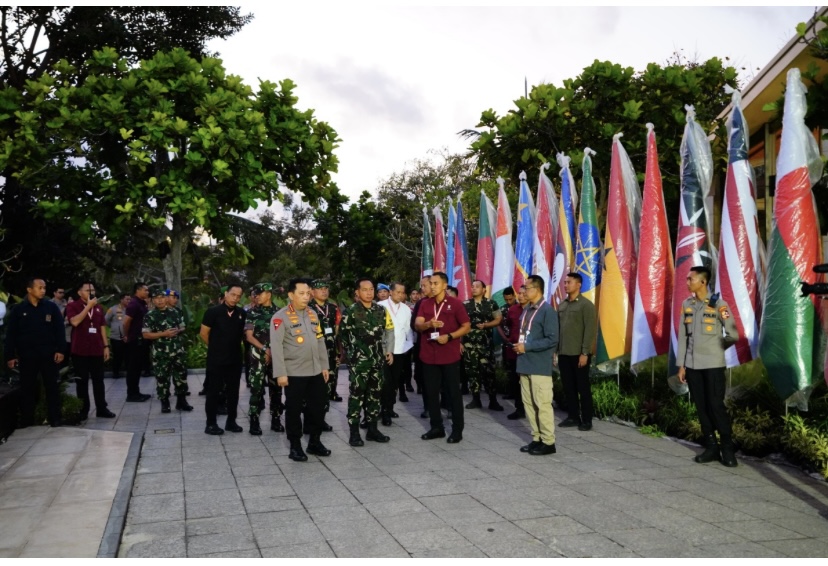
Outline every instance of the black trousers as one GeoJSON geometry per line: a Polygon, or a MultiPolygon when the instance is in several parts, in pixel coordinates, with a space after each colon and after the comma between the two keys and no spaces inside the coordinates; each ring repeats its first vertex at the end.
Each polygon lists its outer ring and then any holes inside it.
{"type": "Polygon", "coordinates": [[[420,338],[415,343],[412,352],[414,363],[413,379],[425,399],[423,372],[423,364],[420,358],[420,338]]]}
{"type": "Polygon", "coordinates": [[[703,435],[708,438],[718,431],[722,444],[728,444],[732,443],[732,433],[730,420],[727,414],[724,402],[726,388],[724,367],[697,370],[686,368],[686,379],[692,400],[696,406],[703,435]]]}
{"type": "Polygon", "coordinates": [[[34,424],[34,416],[38,395],[38,387],[37,378],[40,377],[44,388],[47,406],[47,417],[50,424],[55,424],[60,421],[61,411],[60,391],[58,386],[59,374],[59,366],[54,360],[54,354],[40,356],[28,357],[21,356],[19,363],[22,399],[21,404],[21,425],[30,426],[34,424]]]}
{"type": "Polygon", "coordinates": [[[590,356],[585,366],[581,368],[578,367],[579,356],[558,355],[558,362],[565,394],[569,418],[585,424],[591,424],[593,417],[593,403],[589,376],[590,356]]]}
{"type": "Polygon", "coordinates": [[[107,405],[105,398],[105,391],[103,379],[104,371],[104,361],[102,356],[88,356],[72,355],[73,363],[76,376],[80,379],[76,382],[77,396],[84,404],[80,415],[85,416],[90,412],[89,382],[91,378],[96,410],[99,411],[106,409],[107,405]]]}
{"type": "Polygon", "coordinates": [[[140,394],[139,384],[142,372],[144,368],[147,350],[148,350],[146,342],[142,339],[134,339],[127,342],[126,346],[127,352],[127,374],[126,378],[127,384],[127,396],[135,396],[140,394]]]}
{"type": "Polygon", "coordinates": [[[381,412],[391,412],[396,401],[398,391],[405,392],[405,382],[406,368],[407,366],[410,374],[410,351],[402,354],[395,354],[391,365],[385,364],[384,369],[384,376],[383,387],[381,393],[381,412]]]}
{"type": "Polygon", "coordinates": [[[443,391],[452,414],[453,433],[457,434],[462,433],[464,426],[463,400],[460,390],[460,361],[451,364],[441,365],[423,364],[423,373],[426,386],[426,404],[430,417],[431,428],[443,429],[443,421],[440,409],[440,392],[443,391]]]}
{"type": "Polygon", "coordinates": [[[283,388],[285,392],[285,429],[287,438],[292,442],[300,441],[302,434],[302,426],[301,415],[304,411],[308,430],[312,436],[321,434],[321,427],[324,416],[324,408],[327,395],[327,386],[321,373],[314,376],[288,376],[288,385],[283,388]]]}
{"type": "Polygon", "coordinates": [[[121,340],[110,340],[110,341],[112,357],[111,360],[112,371],[113,373],[112,377],[117,378],[118,377],[122,367],[127,368],[127,355],[126,344],[121,340]]]}
{"type": "Polygon", "coordinates": [[[217,411],[222,393],[226,396],[227,414],[227,423],[235,422],[237,415],[241,374],[241,363],[234,364],[208,364],[206,370],[209,377],[205,382],[207,393],[205,407],[208,425],[217,425],[217,411]]]}
{"type": "Polygon", "coordinates": [[[507,374],[508,382],[508,391],[514,400],[515,409],[519,411],[525,411],[522,397],[522,393],[520,383],[520,377],[516,370],[516,359],[510,359],[506,357],[505,350],[504,353],[504,366],[507,374]]]}

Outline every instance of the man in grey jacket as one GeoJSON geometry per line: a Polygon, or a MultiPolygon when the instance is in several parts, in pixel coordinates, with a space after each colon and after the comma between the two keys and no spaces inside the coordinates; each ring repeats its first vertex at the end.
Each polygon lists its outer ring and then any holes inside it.
{"type": "Polygon", "coordinates": [[[544,300],[544,281],[539,275],[531,275],[526,280],[525,293],[529,302],[524,308],[518,328],[511,330],[519,332],[517,341],[513,346],[517,359],[516,370],[520,376],[522,397],[532,434],[532,441],[519,449],[532,455],[545,455],[555,453],[554,415],[552,407],[553,389],[552,374],[553,354],[556,350],[558,341],[558,319],[556,311],[544,300]]]}
{"type": "Polygon", "coordinates": [[[286,414],[285,427],[290,446],[289,458],[295,461],[307,461],[307,456],[301,447],[302,427],[300,416],[305,404],[310,433],[307,452],[319,456],[328,456],[332,452],[321,443],[320,436],[329,376],[328,359],[324,336],[317,314],[307,307],[311,298],[310,279],[292,279],[288,285],[289,305],[275,313],[272,319],[270,330],[270,337],[273,372],[277,385],[284,388],[286,414]]]}

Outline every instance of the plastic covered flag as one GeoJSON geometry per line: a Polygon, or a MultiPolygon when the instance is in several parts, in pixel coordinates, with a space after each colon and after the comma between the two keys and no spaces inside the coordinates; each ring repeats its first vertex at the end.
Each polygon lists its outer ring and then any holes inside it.
{"type": "Polygon", "coordinates": [[[561,168],[559,175],[561,180],[561,188],[558,212],[557,258],[555,264],[555,273],[553,277],[558,281],[556,292],[556,306],[567,296],[564,287],[565,276],[575,268],[575,253],[577,237],[578,198],[575,183],[570,168],[570,158],[561,153],[557,153],[557,162],[561,168]],[[560,275],[557,274],[560,266],[560,275]]]}
{"type": "Polygon", "coordinates": [[[494,266],[496,232],[496,212],[492,203],[481,189],[478,239],[475,272],[476,278],[483,281],[487,287],[487,295],[491,297],[494,266]]]}
{"type": "Polygon", "coordinates": [[[509,204],[504,187],[504,179],[498,177],[497,181],[499,185],[498,198],[496,232],[494,266],[492,284],[492,298],[501,306],[506,303],[503,297],[503,291],[512,284],[514,269],[514,253],[512,245],[512,218],[509,204]]]}
{"type": "Polygon", "coordinates": [[[447,262],[447,254],[445,232],[443,219],[441,210],[439,205],[432,210],[435,218],[434,253],[434,271],[439,272],[448,273],[447,262]]]}
{"type": "Polygon", "coordinates": [[[648,124],[646,168],[640,228],[640,238],[634,311],[631,356],[632,366],[650,358],[668,353],[670,342],[671,309],[674,281],[674,265],[656,143],[656,138],[652,124],[648,124]]]}
{"type": "MultiPolygon", "coordinates": [[[[686,124],[680,150],[681,156],[680,186],[681,190],[680,212],[675,257],[675,281],[672,304],[670,371],[671,376],[677,373],[675,362],[678,345],[678,325],[683,323],[682,302],[690,295],[686,283],[691,268],[695,266],[707,266],[715,274],[715,252],[710,233],[711,221],[710,192],[713,165],[710,144],[702,129],[695,121],[695,112],[692,106],[687,106],[686,124]]],[[[680,391],[685,391],[687,386],[681,386],[680,391]]]]}
{"type": "Polygon", "coordinates": [[[421,273],[421,277],[430,276],[434,270],[434,258],[431,229],[426,207],[424,205],[423,210],[423,227],[422,250],[421,273]]]}
{"type": "Polygon", "coordinates": [[[716,290],[728,304],[739,334],[737,342],[726,351],[726,367],[733,367],[748,362],[757,357],[762,285],[764,277],[764,248],[759,235],[757,210],[755,200],[755,183],[753,171],[748,160],[748,127],[742,112],[740,92],[734,91],[732,99],[732,112],[727,125],[729,137],[728,146],[728,163],[722,211],[716,290]]]}
{"type": "Polygon", "coordinates": [[[527,277],[532,274],[534,245],[535,221],[535,208],[531,193],[528,186],[526,172],[520,172],[520,191],[517,218],[517,235],[515,247],[515,266],[513,278],[513,287],[517,293],[520,287],[524,284],[527,277]]]}
{"type": "Polygon", "coordinates": [[[600,363],[619,358],[631,352],[632,342],[632,319],[635,296],[636,273],[641,213],[641,198],[635,173],[631,162],[620,141],[621,133],[613,137],[606,227],[604,245],[604,259],[601,280],[601,295],[598,310],[599,329],[596,362],[600,363]]]}
{"type": "Polygon", "coordinates": [[[821,374],[823,358],[820,354],[824,339],[817,309],[819,297],[802,297],[799,291],[800,281],[815,283],[821,279],[812,270],[813,266],[822,262],[820,231],[811,186],[821,177],[822,165],[816,141],[804,123],[806,108],[805,88],[801,81],[799,69],[788,70],[781,144],[777,164],[777,177],[773,215],[774,225],[769,242],[767,281],[760,334],[759,352],[776,392],[790,405],[806,410],[814,378],[821,374]]]}
{"type": "Polygon", "coordinates": [[[464,216],[461,202],[458,197],[457,208],[457,216],[455,232],[455,246],[453,275],[454,279],[453,285],[458,288],[458,297],[462,302],[472,298],[471,291],[471,281],[468,248],[464,216]]]}
{"type": "Polygon", "coordinates": [[[544,298],[551,304],[555,304],[550,300],[557,288],[558,281],[554,278],[557,249],[556,245],[558,232],[558,205],[552,184],[545,172],[550,166],[548,162],[541,167],[537,195],[537,207],[536,226],[534,246],[534,256],[533,273],[541,276],[544,281],[544,298]]]}
{"type": "Polygon", "coordinates": [[[597,153],[589,148],[585,148],[582,170],[582,183],[579,220],[577,230],[577,236],[575,258],[575,272],[582,276],[581,293],[588,299],[597,305],[598,293],[601,282],[601,245],[597,220],[597,213],[595,185],[592,176],[592,162],[590,156],[597,153]]]}
{"type": "Polygon", "coordinates": [[[456,211],[452,201],[450,198],[449,203],[448,221],[446,241],[446,271],[448,278],[448,284],[454,287],[454,276],[453,271],[455,264],[454,254],[455,254],[456,220],[456,211]]]}

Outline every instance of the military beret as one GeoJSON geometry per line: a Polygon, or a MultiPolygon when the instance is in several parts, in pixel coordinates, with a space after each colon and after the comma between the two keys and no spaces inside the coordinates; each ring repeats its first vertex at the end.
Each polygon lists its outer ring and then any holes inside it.
{"type": "Polygon", "coordinates": [[[328,282],[326,280],[322,279],[315,279],[312,284],[312,288],[315,289],[328,288],[329,286],[328,282]]]}
{"type": "Polygon", "coordinates": [[[178,291],[171,289],[167,289],[163,292],[165,296],[169,296],[180,297],[180,295],[178,291]]]}
{"type": "Polygon", "coordinates": [[[390,287],[387,285],[383,283],[379,283],[377,287],[378,292],[380,290],[382,290],[391,291],[390,287]]]}
{"type": "Polygon", "coordinates": [[[263,282],[265,283],[260,283],[253,286],[251,290],[251,294],[256,295],[265,292],[272,292],[273,288],[272,284],[268,282],[263,282]]]}
{"type": "Polygon", "coordinates": [[[160,288],[153,288],[150,292],[150,296],[154,298],[159,296],[162,297],[166,296],[166,292],[164,289],[160,288]]]}

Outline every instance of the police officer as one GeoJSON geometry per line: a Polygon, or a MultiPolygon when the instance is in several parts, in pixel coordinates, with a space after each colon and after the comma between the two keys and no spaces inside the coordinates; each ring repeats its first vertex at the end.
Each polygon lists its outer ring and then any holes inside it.
{"type": "Polygon", "coordinates": [[[728,468],[737,466],[732,439],[731,423],[726,412],[724,401],[726,386],[724,371],[725,365],[724,351],[738,339],[738,333],[727,303],[714,294],[708,297],[708,285],[711,275],[710,269],[703,266],[691,267],[687,280],[688,290],[694,294],[682,303],[683,323],[679,325],[677,364],[679,381],[688,385],[691,397],[696,406],[706,447],[703,453],[696,456],[695,461],[703,464],[717,459],[728,468]],[[718,432],[721,443],[721,451],[714,433],[718,432]]]}
{"type": "Polygon", "coordinates": [[[27,297],[14,307],[9,315],[4,351],[7,365],[10,369],[18,368],[20,372],[22,395],[20,429],[33,425],[37,393],[36,378],[40,375],[44,387],[47,405],[48,423],[55,428],[61,426],[61,404],[58,383],[58,366],[63,361],[66,344],[63,317],[59,308],[55,303],[44,299],[46,292],[45,280],[38,278],[29,278],[27,282],[27,297]]]}
{"type": "Polygon", "coordinates": [[[311,299],[310,279],[292,279],[287,286],[290,304],[275,314],[270,325],[270,344],[272,356],[273,370],[278,385],[285,388],[286,402],[286,431],[290,444],[289,458],[295,461],[307,461],[307,456],[301,447],[302,425],[300,415],[305,405],[310,437],[306,452],[319,456],[328,456],[332,452],[321,443],[320,438],[324,404],[327,393],[326,383],[329,378],[328,360],[323,331],[316,313],[307,307],[311,299]]]}
{"type": "Polygon", "coordinates": [[[494,356],[493,336],[491,330],[500,325],[502,318],[501,311],[495,302],[485,297],[486,289],[485,283],[480,280],[474,280],[472,286],[472,298],[463,303],[471,323],[471,331],[463,337],[463,363],[465,372],[468,378],[469,389],[473,397],[472,401],[464,407],[467,409],[482,408],[480,393],[482,387],[489,394],[488,410],[503,411],[503,407],[498,403],[495,387],[494,356]]]}
{"type": "Polygon", "coordinates": [[[250,419],[250,435],[262,435],[259,416],[264,404],[264,386],[268,387],[270,395],[271,417],[271,431],[284,432],[280,419],[283,411],[282,396],[282,388],[277,385],[273,379],[270,334],[271,321],[277,310],[272,304],[272,283],[259,283],[252,288],[251,295],[255,301],[255,306],[248,311],[245,324],[245,337],[249,346],[250,382],[251,394],[248,414],[250,419]]]}
{"type": "Polygon", "coordinates": [[[186,357],[183,341],[185,326],[180,309],[168,307],[166,290],[158,288],[151,293],[154,309],[148,312],[144,318],[142,333],[143,339],[151,343],[151,355],[157,383],[156,394],[161,403],[161,413],[170,413],[170,381],[174,384],[177,398],[176,409],[183,411],[192,411],[193,407],[186,402],[186,395],[188,391],[186,357]]]}
{"type": "MultiPolygon", "coordinates": [[[[339,357],[337,338],[341,319],[341,313],[338,306],[329,300],[329,283],[322,279],[316,279],[313,283],[312,288],[313,300],[311,304],[320,320],[324,333],[330,371],[330,378],[327,383],[329,392],[328,398],[330,401],[341,402],[343,398],[337,393],[339,357]]],[[[329,410],[328,404],[326,404],[325,413],[329,410]]]]}
{"type": "Polygon", "coordinates": [[[383,382],[384,363],[393,364],[394,327],[391,317],[385,309],[374,302],[374,285],[370,278],[360,278],[356,282],[357,301],[345,311],[340,326],[340,336],[348,361],[350,382],[348,408],[348,421],[350,428],[349,445],[354,446],[364,446],[359,431],[360,412],[364,411],[368,429],[365,439],[378,442],[389,442],[389,437],[378,431],[377,422],[380,410],[380,398],[383,382]]]}

